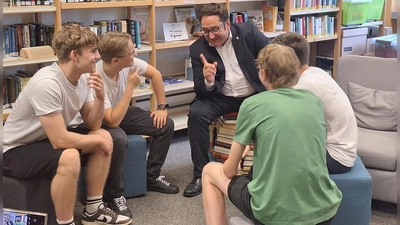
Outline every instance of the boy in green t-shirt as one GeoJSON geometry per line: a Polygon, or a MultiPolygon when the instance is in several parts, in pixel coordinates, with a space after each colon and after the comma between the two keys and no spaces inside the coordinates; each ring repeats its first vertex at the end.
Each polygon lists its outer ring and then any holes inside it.
{"type": "Polygon", "coordinates": [[[321,100],[308,90],[300,90],[291,88],[298,82],[297,70],[299,66],[299,62],[293,50],[285,46],[272,44],[265,47],[259,54],[257,61],[259,72],[259,78],[268,91],[260,93],[246,99],[240,107],[234,139],[231,148],[229,157],[224,164],[216,163],[208,163],[204,169],[202,177],[203,193],[203,204],[207,224],[226,224],[226,217],[224,195],[228,196],[232,203],[256,224],[330,224],[336,213],[342,199],[342,195],[336,185],[329,177],[326,165],[326,152],[325,148],[326,128],[321,100]],[[254,145],[254,153],[252,177],[244,176],[238,176],[238,168],[244,149],[251,141],[254,145]]]}

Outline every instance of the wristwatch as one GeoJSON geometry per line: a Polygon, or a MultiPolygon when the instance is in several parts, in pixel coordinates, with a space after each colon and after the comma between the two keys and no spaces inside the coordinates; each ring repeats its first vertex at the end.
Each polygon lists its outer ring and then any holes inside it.
{"type": "Polygon", "coordinates": [[[158,104],[157,110],[165,110],[169,108],[169,104],[158,104]]]}

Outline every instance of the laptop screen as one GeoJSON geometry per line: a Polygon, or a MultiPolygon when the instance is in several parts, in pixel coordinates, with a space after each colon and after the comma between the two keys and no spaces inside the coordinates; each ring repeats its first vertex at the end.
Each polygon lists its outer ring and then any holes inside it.
{"type": "Polygon", "coordinates": [[[3,225],[47,225],[47,214],[45,213],[36,212],[20,210],[11,209],[7,208],[3,208],[3,225]]]}

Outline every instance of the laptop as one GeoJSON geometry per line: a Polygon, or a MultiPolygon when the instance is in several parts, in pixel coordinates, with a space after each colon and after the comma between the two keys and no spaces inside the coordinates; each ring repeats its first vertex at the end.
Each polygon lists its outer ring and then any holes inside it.
{"type": "Polygon", "coordinates": [[[11,209],[7,208],[3,208],[3,225],[47,225],[48,220],[48,216],[47,213],[34,212],[30,211],[11,209]]]}

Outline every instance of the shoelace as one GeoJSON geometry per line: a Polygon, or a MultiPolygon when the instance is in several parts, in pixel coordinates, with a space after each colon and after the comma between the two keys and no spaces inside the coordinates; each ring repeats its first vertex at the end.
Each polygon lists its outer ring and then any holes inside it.
{"type": "Polygon", "coordinates": [[[99,210],[104,211],[102,212],[106,215],[112,216],[110,217],[114,218],[118,217],[118,214],[111,209],[107,207],[106,207],[104,203],[101,203],[100,207],[99,205],[99,210]]]}
{"type": "Polygon", "coordinates": [[[126,202],[126,198],[125,200],[124,196],[120,196],[122,197],[116,198],[113,200],[120,212],[121,211],[125,210],[127,209],[126,202]]]}
{"type": "Polygon", "coordinates": [[[165,180],[164,181],[165,176],[160,175],[156,180],[156,181],[160,182],[165,185],[168,186],[171,184],[165,180]]]}

